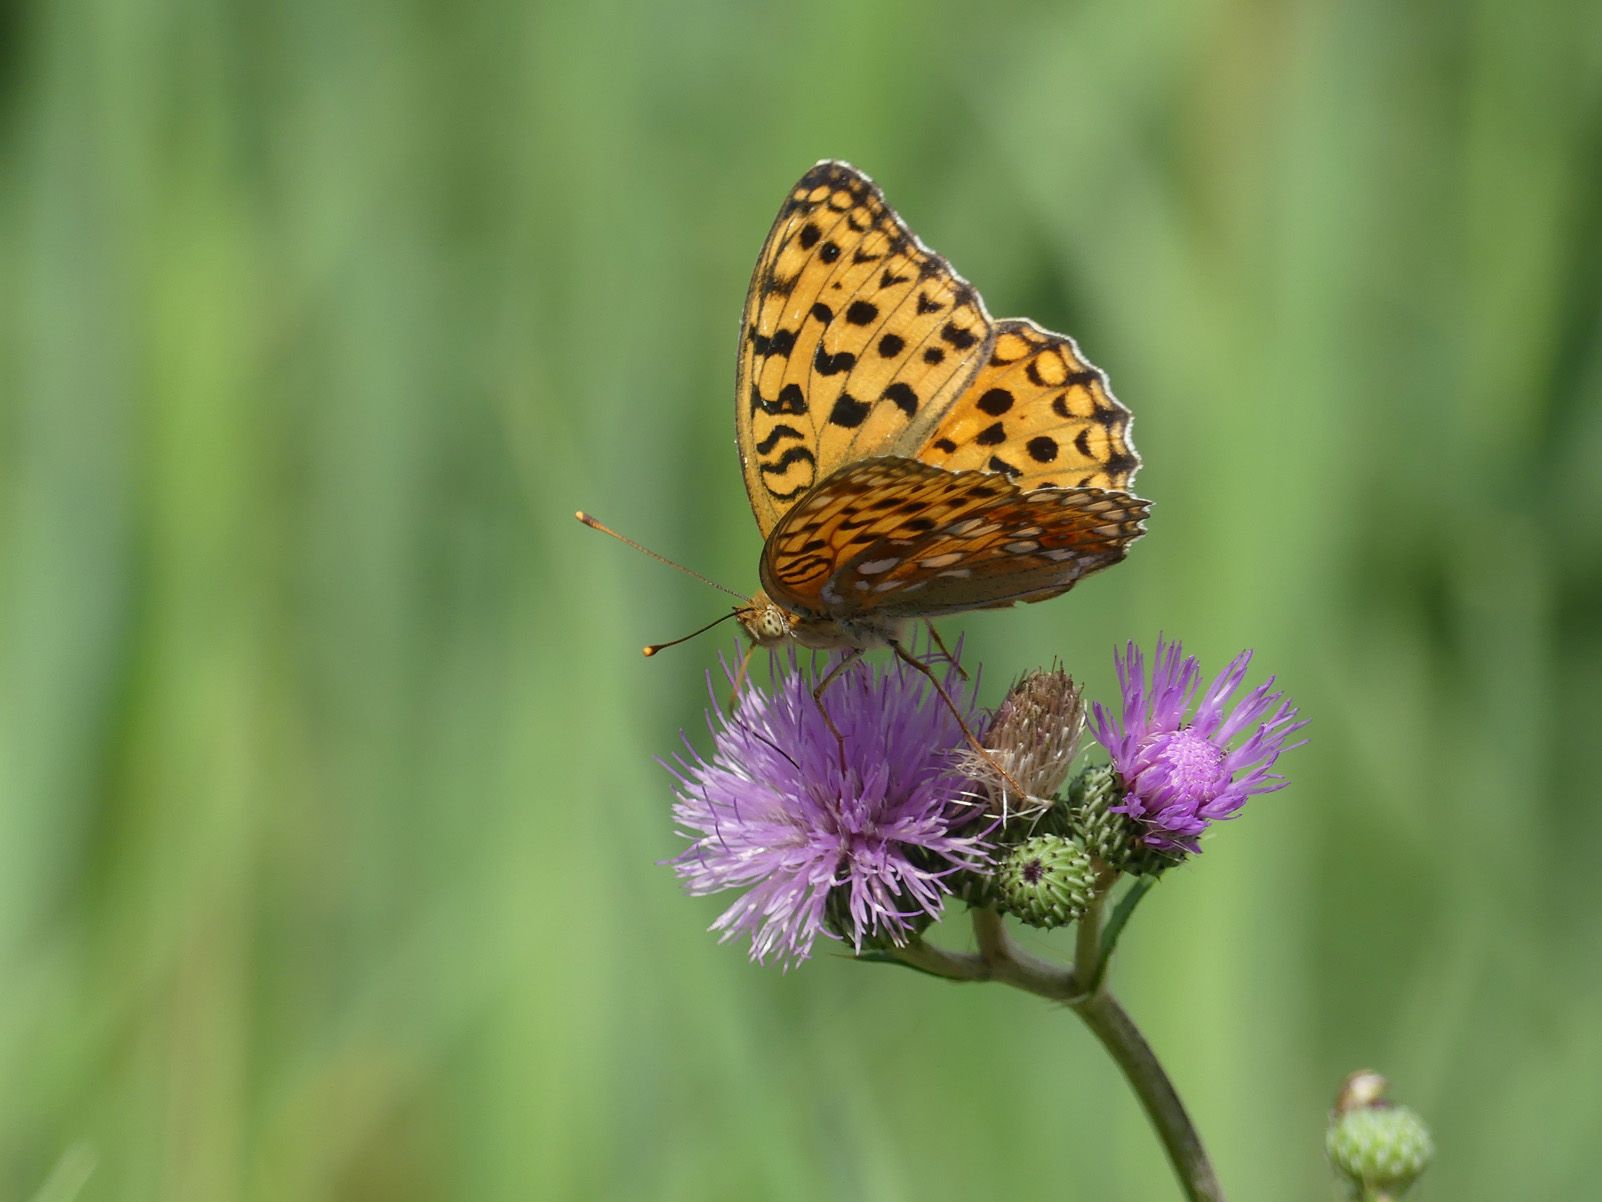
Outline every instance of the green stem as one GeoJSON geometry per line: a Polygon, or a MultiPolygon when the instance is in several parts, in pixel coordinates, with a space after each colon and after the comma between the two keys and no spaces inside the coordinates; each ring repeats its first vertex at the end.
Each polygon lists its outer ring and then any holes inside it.
{"type": "MultiPolygon", "coordinates": [[[[1224,1196],[1193,1124],[1157,1057],[1131,1019],[1099,982],[1104,966],[1099,961],[1100,903],[1084,925],[1096,928],[1093,955],[1082,960],[1078,971],[1053,964],[1024,951],[1013,941],[1000,914],[988,908],[972,911],[978,953],[955,952],[916,940],[896,953],[907,963],[953,981],[996,981],[1069,1006],[1091,1029],[1121,1069],[1161,1140],[1189,1202],[1224,1202],[1224,1196]],[[1086,989],[1085,968],[1091,967],[1098,984],[1086,989]]],[[[1086,935],[1081,929],[1079,951],[1085,957],[1086,935]]]]}
{"type": "Polygon", "coordinates": [[[1224,1196],[1194,1125],[1158,1059],[1132,1020],[1107,991],[1100,989],[1073,1007],[1102,1043],[1123,1072],[1161,1140],[1188,1199],[1192,1202],[1223,1202],[1224,1196]]]}
{"type": "Polygon", "coordinates": [[[1098,889],[1091,903],[1076,925],[1075,969],[1087,992],[1093,993],[1100,988],[1103,976],[1103,967],[1101,942],[1103,912],[1105,893],[1098,889]]]}

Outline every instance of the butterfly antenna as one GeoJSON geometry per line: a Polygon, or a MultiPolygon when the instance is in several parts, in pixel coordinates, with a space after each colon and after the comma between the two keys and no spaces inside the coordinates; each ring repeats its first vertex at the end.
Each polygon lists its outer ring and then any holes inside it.
{"type": "Polygon", "coordinates": [[[738,615],[741,611],[733,608],[730,612],[724,614],[687,635],[659,644],[648,645],[643,650],[643,654],[647,657],[653,656],[661,650],[687,641],[713,628],[722,622],[738,615]]]}
{"type": "MultiPolygon", "coordinates": [[[[604,533],[662,563],[732,596],[743,602],[750,601],[747,597],[712,580],[707,577],[664,556],[615,531],[583,511],[579,511],[574,515],[583,524],[604,533]]],[[[674,645],[665,642],[658,647],[674,645]]],[[[647,648],[646,655],[653,654],[651,650],[647,648]]]]}

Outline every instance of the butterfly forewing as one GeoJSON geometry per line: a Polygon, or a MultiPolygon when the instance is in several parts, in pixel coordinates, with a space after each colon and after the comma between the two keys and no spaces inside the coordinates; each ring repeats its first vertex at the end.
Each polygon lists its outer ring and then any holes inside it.
{"type": "Polygon", "coordinates": [[[777,602],[799,612],[846,619],[871,613],[891,617],[926,616],[1045,599],[1065,591],[1084,575],[1120,560],[1141,532],[1148,503],[1124,493],[1094,488],[1022,490],[999,474],[973,471],[952,472],[894,456],[858,462],[836,471],[785,515],[768,540],[762,563],[763,585],[777,602]]]}
{"type": "Polygon", "coordinates": [[[809,171],[792,190],[761,250],[748,292],[741,334],[736,393],[736,428],[748,495],[764,536],[805,492],[843,463],[869,456],[910,452],[924,442],[990,353],[991,323],[976,292],[907,229],[869,179],[846,164],[825,161],[809,171]]]}
{"type": "Polygon", "coordinates": [[[1073,340],[1020,319],[998,322],[986,362],[942,418],[916,456],[925,462],[953,470],[978,470],[1000,473],[1026,490],[1050,486],[1127,489],[1140,462],[1128,438],[1131,414],[1113,396],[1102,373],[1082,356],[1073,340]]]}

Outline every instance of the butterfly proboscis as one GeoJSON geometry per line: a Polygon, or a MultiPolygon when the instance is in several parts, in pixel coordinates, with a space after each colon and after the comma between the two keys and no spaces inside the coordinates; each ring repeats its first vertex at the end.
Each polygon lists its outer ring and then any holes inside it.
{"type": "MultiPolygon", "coordinates": [[[[745,680],[751,656],[758,646],[773,648],[794,636],[795,616],[785,612],[759,591],[751,600],[682,637],[644,647],[643,654],[649,658],[666,648],[686,642],[732,618],[738,619],[751,641],[738,666],[731,693],[731,709],[745,680]]],[[[898,658],[926,677],[959,724],[968,743],[980,755],[993,764],[1004,779],[1017,787],[1005,770],[974,735],[960,711],[928,667],[909,653],[892,633],[883,640],[898,658]]],[[[584,511],[576,511],[575,518],[586,526],[608,535],[630,547],[713,588],[744,600],[738,592],[625,536],[584,511]]],[[[845,765],[844,738],[823,703],[823,693],[831,682],[863,655],[865,647],[846,643],[833,643],[826,646],[846,649],[846,654],[827,671],[812,691],[823,719],[838,743],[842,769],[845,765]]],[[[932,623],[927,623],[930,636],[953,667],[962,674],[960,666],[945,647],[932,623]]]]}

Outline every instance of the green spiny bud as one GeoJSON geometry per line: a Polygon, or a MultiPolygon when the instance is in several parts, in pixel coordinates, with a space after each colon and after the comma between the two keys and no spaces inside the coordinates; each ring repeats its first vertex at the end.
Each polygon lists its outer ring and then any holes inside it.
{"type": "Polygon", "coordinates": [[[1010,848],[997,866],[994,881],[994,895],[1000,908],[1032,926],[1050,928],[1072,922],[1082,915],[1093,900],[1097,874],[1091,858],[1077,841],[1054,835],[1038,835],[1010,848]]]}
{"type": "Polygon", "coordinates": [[[1332,1164],[1349,1181],[1355,1195],[1369,1197],[1378,1192],[1397,1198],[1406,1192],[1433,1159],[1434,1147],[1429,1131],[1418,1114],[1410,1108],[1385,1101],[1386,1080],[1376,1072],[1362,1070],[1349,1076],[1343,1083],[1326,1137],[1326,1149],[1332,1164]]]}
{"type": "Polygon", "coordinates": [[[1070,784],[1068,792],[1069,834],[1080,841],[1090,855],[1119,871],[1139,875],[1157,875],[1179,861],[1173,856],[1158,851],[1141,843],[1139,826],[1126,815],[1112,812],[1112,808],[1122,803],[1124,796],[1122,784],[1113,768],[1107,765],[1091,765],[1083,769],[1070,784]]]}
{"type": "Polygon", "coordinates": [[[1092,765],[1085,768],[1071,781],[1068,797],[1074,832],[1090,854],[1110,865],[1121,866],[1134,836],[1132,826],[1125,815],[1110,813],[1110,807],[1122,801],[1122,793],[1115,771],[1107,765],[1092,765]]]}

